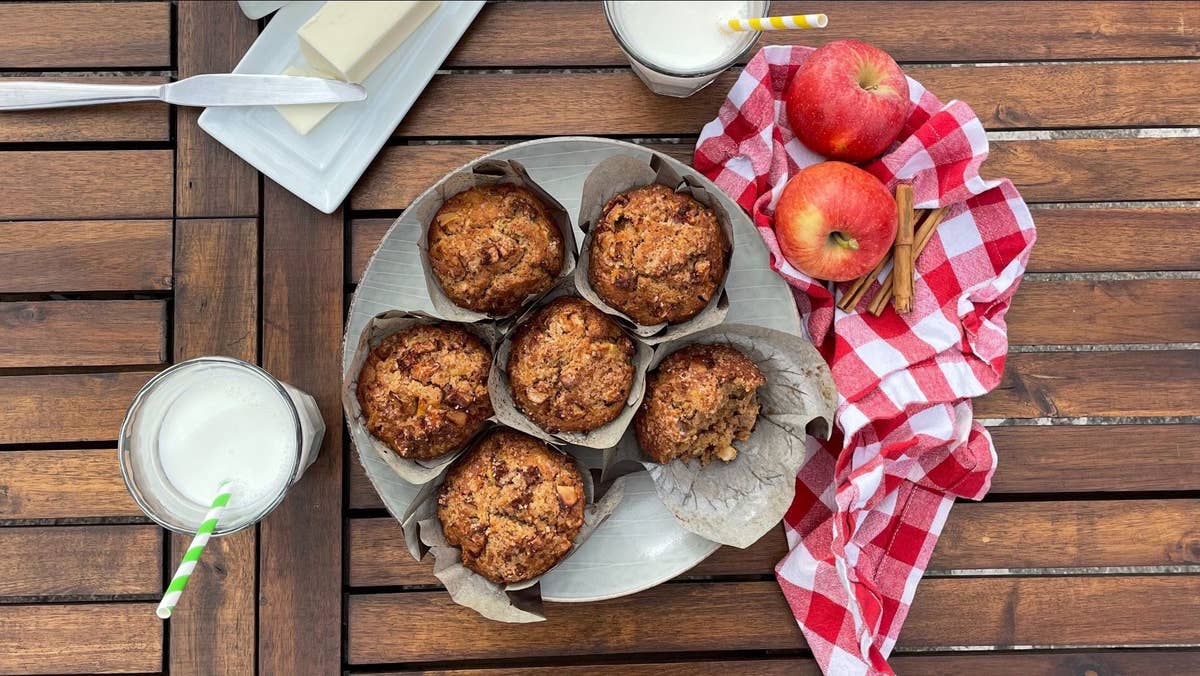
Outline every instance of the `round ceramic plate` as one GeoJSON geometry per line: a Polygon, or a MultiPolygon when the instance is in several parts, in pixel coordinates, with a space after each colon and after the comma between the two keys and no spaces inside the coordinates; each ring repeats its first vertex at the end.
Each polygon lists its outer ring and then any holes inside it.
{"type": "MultiPolygon", "coordinates": [[[[688,570],[712,554],[719,545],[682,529],[658,498],[646,472],[632,476],[621,505],[572,556],[541,579],[542,596],[546,601],[577,602],[600,600],[627,595],[659,584],[688,570]]],[[[348,368],[353,348],[367,321],[378,313],[395,309],[436,314],[428,297],[417,250],[419,231],[415,207],[432,195],[432,189],[416,199],[411,207],[392,225],[368,265],[352,301],[347,326],[343,368],[348,368]]],[[[790,287],[769,268],[768,252],[751,222],[736,204],[692,169],[675,160],[666,158],[680,173],[697,177],[722,199],[733,218],[735,245],[727,287],[731,307],[726,322],[759,325],[793,333],[802,331],[790,287]]],[[[576,221],[584,178],[598,162],[619,153],[647,159],[652,151],[636,145],[605,139],[582,137],[561,137],[511,145],[482,157],[520,161],[534,180],[561,202],[576,221]]],[[[383,460],[370,451],[366,430],[352,425],[350,434],[366,472],[391,514],[403,514],[418,491],[415,487],[399,479],[383,460]]],[[[575,448],[583,463],[599,468],[601,452],[575,448]]]]}

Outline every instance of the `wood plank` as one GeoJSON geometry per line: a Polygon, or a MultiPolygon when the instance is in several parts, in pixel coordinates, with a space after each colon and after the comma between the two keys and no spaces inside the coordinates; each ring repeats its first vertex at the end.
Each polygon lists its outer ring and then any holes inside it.
{"type": "Polygon", "coordinates": [[[1153,279],[1149,280],[1083,281],[1059,281],[1027,280],[1023,282],[1006,317],[1011,345],[1064,344],[1073,345],[1123,343],[1186,343],[1200,340],[1200,313],[1192,310],[1200,310],[1200,279],[1153,279]]]}
{"type": "MultiPolygon", "coordinates": [[[[176,224],[175,272],[177,283],[174,308],[174,357],[176,361],[217,353],[255,363],[258,351],[258,225],[255,219],[229,220],[180,220],[176,224]]],[[[173,619],[170,637],[170,672],[177,674],[254,673],[256,661],[255,624],[256,620],[257,528],[250,528],[210,541],[173,619]]],[[[177,534],[171,537],[172,560],[181,560],[191,539],[177,534]]]]}
{"type": "MultiPolygon", "coordinates": [[[[1031,211],[1038,228],[1038,240],[1027,268],[1032,272],[1148,271],[1200,270],[1200,248],[1192,245],[1200,236],[1200,209],[1181,208],[1036,208],[1031,211]]],[[[363,218],[351,220],[350,263],[347,282],[357,283],[375,249],[395,219],[389,218],[363,218]]],[[[1018,302],[1028,293],[1031,282],[1026,282],[1018,296],[1018,302]]]]}
{"type": "MultiPolygon", "coordinates": [[[[1200,670],[1200,651],[1141,650],[1129,651],[1075,651],[917,655],[893,655],[888,662],[900,674],[920,674],[924,676],[1011,676],[1016,673],[1025,676],[1077,676],[1157,673],[1168,674],[1195,673],[1200,670]]],[[[738,660],[709,660],[631,664],[564,665],[537,667],[425,670],[420,672],[425,676],[582,676],[607,674],[617,667],[624,676],[693,676],[698,675],[821,676],[816,660],[809,658],[745,658],[738,660]]],[[[359,672],[385,676],[400,676],[413,672],[359,672]]]]}
{"type": "Polygon", "coordinates": [[[99,441],[115,440],[127,408],[139,388],[154,374],[150,372],[121,372],[117,373],[9,376],[0,377],[0,444],[51,442],[99,441]]]}
{"type": "Polygon", "coordinates": [[[156,603],[104,603],[61,605],[0,605],[0,623],[5,629],[0,635],[0,674],[124,673],[157,672],[162,667],[163,623],[154,614],[156,603]]]}
{"type": "Polygon", "coordinates": [[[444,660],[448,655],[461,660],[645,652],[680,652],[692,650],[735,650],[802,646],[803,638],[775,582],[745,583],[705,583],[659,586],[632,596],[586,604],[553,604],[547,608],[549,621],[522,625],[496,623],[454,603],[444,591],[351,596],[348,611],[348,659],[351,664],[444,660]],[[660,631],[669,621],[670,631],[660,631]]]}
{"type": "MultiPolygon", "coordinates": [[[[786,43],[816,45],[837,39],[854,38],[879,46],[901,61],[932,62],[1001,61],[1147,57],[1193,57],[1199,54],[1196,35],[1200,17],[1194,4],[1187,2],[1060,2],[1050,0],[1021,3],[1021,21],[1013,22],[1011,8],[1001,3],[980,3],[965,1],[909,4],[899,13],[887,2],[839,2],[823,8],[831,20],[823,31],[783,31],[767,34],[762,44],[786,43]]],[[[605,25],[601,9],[593,4],[553,1],[549,3],[501,3],[488,5],[447,61],[450,66],[577,66],[622,65],[628,63],[605,25]]],[[[799,14],[814,11],[811,2],[774,2],[772,14],[799,14]]]]}
{"type": "MultiPolygon", "coordinates": [[[[1114,566],[1162,566],[1200,563],[1200,536],[1193,528],[1200,500],[1113,500],[992,503],[961,503],[953,509],[928,569],[935,574],[957,570],[1109,567],[1114,566]],[[1127,537],[1132,531],[1140,534],[1135,540],[1127,537]]],[[[407,552],[399,524],[389,517],[350,520],[348,535],[349,584],[354,587],[416,585],[440,585],[432,573],[432,561],[415,562],[407,552]]],[[[725,547],[677,579],[695,580],[711,576],[770,576],[788,551],[782,529],[774,529],[746,550],[725,547]]]]}
{"type": "MultiPolygon", "coordinates": [[[[451,654],[459,659],[493,659],[648,652],[665,653],[694,651],[763,650],[803,645],[803,638],[775,581],[663,585],[632,596],[589,604],[552,604],[548,622],[503,626],[455,604],[441,591],[350,596],[348,616],[348,649],[350,664],[393,663],[440,660],[451,654]]],[[[946,648],[956,646],[1161,646],[1194,644],[1200,636],[1200,606],[1192,602],[1200,587],[1200,576],[1141,575],[1097,577],[1037,577],[933,578],[922,581],[897,648],[946,648]],[[1118,611],[1138,607],[1137,614],[1118,611]]]]}
{"type": "Polygon", "coordinates": [[[0,278],[0,293],[162,290],[171,289],[172,230],[170,221],[162,220],[141,221],[60,221],[0,223],[0,266],[5,272],[0,278]]]}
{"type": "MultiPolygon", "coordinates": [[[[202,108],[176,107],[177,158],[176,165],[176,214],[180,217],[225,217],[254,216],[259,213],[259,191],[258,174],[253,168],[199,128],[197,122],[202,108]]],[[[224,73],[232,70],[257,36],[257,24],[245,16],[234,2],[184,2],[177,5],[178,24],[176,52],[179,78],[206,73],[224,73]]]]}
{"type": "Polygon", "coordinates": [[[152,595],[162,592],[162,535],[158,526],[121,525],[117,526],[65,526],[0,528],[0,596],[103,595],[137,594],[152,595]]]}
{"type": "Polygon", "coordinates": [[[1061,202],[1155,200],[1200,200],[1200,168],[1186,159],[1200,153],[1200,137],[1180,138],[1095,138],[991,142],[990,156],[983,172],[985,177],[1009,177],[1029,202],[1061,202]]]}
{"type": "Polygon", "coordinates": [[[340,397],[344,262],[343,214],[340,210],[331,215],[321,214],[269,180],[264,187],[262,259],[263,366],[276,376],[313,395],[328,426],[319,457],[281,505],[260,525],[259,670],[263,674],[334,673],[341,671],[342,585],[342,423],[340,397]]]}
{"type": "Polygon", "coordinates": [[[1200,351],[1164,351],[1025,353],[1009,354],[1002,382],[994,391],[975,401],[975,416],[982,418],[1016,418],[1094,416],[1191,416],[1200,406],[1200,351]]]}
{"type": "Polygon", "coordinates": [[[1028,269],[1033,272],[1079,272],[1112,270],[1127,271],[1200,270],[1200,248],[1193,245],[1200,237],[1200,210],[1189,208],[1033,208],[1032,214],[1038,229],[1038,239],[1031,255],[1028,269]]]}
{"type": "MultiPolygon", "coordinates": [[[[654,95],[632,72],[580,73],[453,74],[436,76],[394,133],[401,137],[461,137],[587,135],[694,135],[713,118],[739,73],[733,70],[720,76],[711,86],[684,100],[654,95]],[[469,108],[457,104],[465,99],[473,102],[469,108]]],[[[1076,63],[1072,64],[971,67],[908,67],[906,73],[946,100],[953,98],[970,103],[987,129],[1141,126],[1189,126],[1200,121],[1200,73],[1191,63],[1076,63]],[[1089,96],[1062,96],[1063,91],[1087,91],[1089,96]]]]}
{"type": "Polygon", "coordinates": [[[93,150],[89,151],[13,151],[0,153],[0,163],[5,169],[0,175],[0,193],[6,197],[0,204],[0,219],[45,219],[164,218],[172,215],[172,177],[173,153],[169,150],[93,150]]]}
{"type": "Polygon", "coordinates": [[[990,491],[997,493],[1193,490],[1200,482],[1200,425],[1109,425],[1099,426],[1058,425],[1054,426],[1010,426],[989,428],[1000,460],[990,491]],[[1131,460],[1136,463],[1137,471],[1130,471],[1131,460]]]}
{"type": "MultiPolygon", "coordinates": [[[[170,108],[158,102],[146,102],[87,107],[7,112],[0,118],[0,142],[10,143],[25,142],[53,142],[170,141],[169,119],[170,108]]],[[[107,84],[160,84],[170,81],[163,77],[116,76],[107,75],[84,77],[54,77],[38,76],[38,80],[47,80],[107,84]]]]}
{"type": "Polygon", "coordinates": [[[1175,565],[1200,563],[1200,533],[1195,530],[1196,514],[1200,513],[1200,500],[1106,500],[990,503],[960,503],[952,510],[929,565],[929,572],[968,569],[1013,569],[1175,565]]]}
{"type": "Polygon", "coordinates": [[[350,509],[384,509],[384,504],[371,484],[355,454],[351,453],[352,458],[349,464],[348,473],[349,477],[348,496],[348,501],[350,509]]]}
{"type": "Polygon", "coordinates": [[[0,69],[75,68],[109,68],[116,69],[170,67],[170,8],[168,2],[149,2],[111,3],[106,2],[40,3],[6,3],[0,6],[0,34],[7,37],[0,46],[0,69]]]}
{"type": "Polygon", "coordinates": [[[115,449],[94,450],[28,451],[0,451],[0,519],[40,519],[139,516],[143,514],[128,493],[120,472],[115,449]]]}
{"type": "MultiPolygon", "coordinates": [[[[1200,168],[1189,159],[1200,153],[1200,138],[1136,138],[997,141],[991,143],[991,155],[983,173],[987,177],[1006,176],[1012,179],[1028,202],[1063,202],[1200,199],[1200,168]]],[[[447,172],[501,146],[485,144],[471,145],[439,144],[385,147],[351,194],[351,207],[355,210],[400,210],[447,172]]],[[[649,146],[690,164],[693,147],[691,142],[649,146]]]]}
{"type": "Polygon", "coordinates": [[[161,364],[166,360],[166,300],[142,300],[126,301],[107,301],[0,302],[0,367],[26,367],[161,364]]]}
{"type": "Polygon", "coordinates": [[[907,622],[898,639],[903,648],[931,648],[961,646],[1147,646],[1194,645],[1200,637],[1200,605],[1193,602],[1200,590],[1200,576],[1138,576],[1110,577],[1040,577],[944,578],[923,580],[914,599],[907,622]]]}

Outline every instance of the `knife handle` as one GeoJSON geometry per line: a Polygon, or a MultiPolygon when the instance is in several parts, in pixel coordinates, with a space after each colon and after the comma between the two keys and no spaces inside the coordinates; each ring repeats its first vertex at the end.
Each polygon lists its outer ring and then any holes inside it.
{"type": "Polygon", "coordinates": [[[94,84],[42,81],[14,81],[0,77],[0,111],[42,109],[150,100],[160,100],[164,85],[94,84]]]}

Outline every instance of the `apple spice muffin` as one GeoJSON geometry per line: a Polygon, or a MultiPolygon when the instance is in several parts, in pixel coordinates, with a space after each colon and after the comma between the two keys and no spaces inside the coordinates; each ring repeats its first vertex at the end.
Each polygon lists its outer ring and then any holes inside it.
{"type": "Polygon", "coordinates": [[[494,411],[486,388],[492,355],[488,347],[476,336],[454,325],[440,323],[414,326],[387,337],[369,353],[358,378],[357,395],[368,431],[403,458],[428,460],[462,448],[484,425],[494,411]]]}
{"type": "Polygon", "coordinates": [[[448,199],[436,213],[428,231],[428,257],[434,274],[446,295],[453,303],[469,310],[494,315],[505,315],[516,311],[529,295],[539,295],[549,290],[561,272],[564,254],[563,235],[551,218],[549,207],[529,190],[513,185],[474,186],[448,199]]]}
{"type": "Polygon", "coordinates": [[[498,584],[513,583],[531,579],[549,570],[570,550],[584,520],[585,492],[580,470],[571,458],[533,437],[513,430],[500,429],[491,433],[452,465],[438,493],[437,514],[448,542],[461,548],[462,565],[498,584]]]}
{"type": "Polygon", "coordinates": [[[688,345],[666,357],[648,377],[646,395],[634,419],[635,435],[642,450],[656,462],[664,464],[676,459],[699,458],[703,466],[715,457],[727,462],[733,460],[738,452],[732,442],[748,440],[759,413],[756,391],[766,383],[766,379],[751,359],[730,345],[688,345]]]}
{"type": "Polygon", "coordinates": [[[607,304],[643,325],[683,322],[699,314],[718,291],[725,275],[730,244],[714,212],[687,194],[678,193],[661,184],[652,184],[617,195],[606,204],[592,234],[588,278],[593,289],[607,304]]]}
{"type": "Polygon", "coordinates": [[[534,423],[549,432],[586,432],[597,428],[617,418],[625,407],[634,379],[634,344],[613,319],[582,298],[560,295],[518,327],[512,341],[507,364],[507,372],[514,403],[534,423]]]}

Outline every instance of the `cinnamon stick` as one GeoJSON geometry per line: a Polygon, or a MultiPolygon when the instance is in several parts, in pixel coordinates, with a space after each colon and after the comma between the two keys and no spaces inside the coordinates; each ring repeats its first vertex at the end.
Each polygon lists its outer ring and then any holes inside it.
{"type": "MultiPolygon", "coordinates": [[[[947,212],[947,207],[941,207],[930,212],[917,228],[914,237],[913,251],[914,269],[916,260],[932,238],[935,230],[945,217],[947,212]]],[[[868,309],[875,316],[879,316],[892,297],[894,281],[894,275],[890,273],[884,281],[868,309]]]]}
{"type": "MultiPolygon", "coordinates": [[[[880,261],[871,272],[855,280],[836,305],[842,310],[848,312],[859,304],[871,286],[878,278],[882,271],[893,258],[890,250],[880,261]]],[[[915,210],[914,221],[919,222],[928,214],[928,210],[915,210]]]]}
{"type": "Polygon", "coordinates": [[[911,184],[898,184],[896,188],[896,199],[898,218],[898,228],[893,250],[893,260],[894,292],[893,303],[898,313],[904,314],[910,312],[912,308],[913,280],[913,242],[914,232],[913,189],[911,184]]]}

